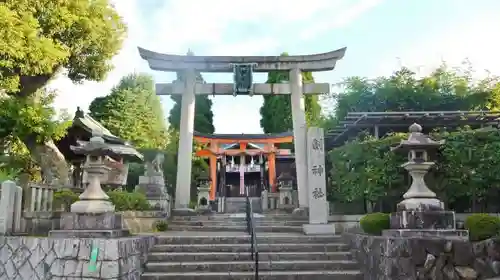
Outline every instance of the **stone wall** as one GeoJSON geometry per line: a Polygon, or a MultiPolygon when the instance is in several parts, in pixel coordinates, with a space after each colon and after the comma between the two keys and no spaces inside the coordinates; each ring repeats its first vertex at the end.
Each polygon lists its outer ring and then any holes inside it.
{"type": "Polygon", "coordinates": [[[0,279],[9,280],[41,280],[50,279],[54,280],[99,279],[107,279],[111,280],[120,279],[140,279],[142,268],[147,260],[147,254],[150,248],[155,244],[156,240],[154,236],[136,236],[127,238],[111,239],[67,239],[24,237],[0,237],[0,279]],[[98,248],[97,262],[95,270],[90,269],[90,258],[93,245],[98,248]]]}
{"type": "Polygon", "coordinates": [[[387,280],[391,279],[398,280],[442,280],[477,279],[489,279],[496,276],[500,276],[500,238],[473,243],[463,240],[449,240],[438,238],[402,238],[362,235],[361,234],[344,234],[352,253],[360,264],[365,280],[387,280]]]}
{"type": "MultiPolygon", "coordinates": [[[[336,232],[344,232],[359,228],[359,220],[365,215],[351,215],[335,214],[331,214],[328,219],[329,223],[334,223],[336,228],[336,232]]],[[[457,223],[463,223],[468,216],[472,214],[469,213],[456,213],[455,215],[457,223]]],[[[500,213],[487,213],[490,215],[500,217],[500,213]]]]}
{"type": "Polygon", "coordinates": [[[130,230],[131,233],[151,232],[154,231],[154,227],[156,222],[161,220],[165,220],[167,217],[165,212],[161,211],[126,211],[122,212],[118,212],[123,215],[125,222],[125,227],[130,230]]]}
{"type": "MultiPolygon", "coordinates": [[[[50,230],[56,230],[60,229],[60,223],[59,223],[61,212],[23,212],[24,222],[23,231],[30,235],[43,236],[47,235],[50,230]]],[[[117,212],[123,215],[125,223],[125,227],[132,233],[151,232],[153,231],[155,222],[166,219],[166,213],[162,211],[126,211],[122,212],[117,212]]]]}

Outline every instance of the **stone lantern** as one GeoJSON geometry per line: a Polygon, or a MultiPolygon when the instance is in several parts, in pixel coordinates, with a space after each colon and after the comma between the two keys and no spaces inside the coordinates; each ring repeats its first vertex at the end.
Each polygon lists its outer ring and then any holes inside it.
{"type": "Polygon", "coordinates": [[[101,136],[93,136],[85,146],[81,147],[72,147],[74,152],[83,154],[87,157],[83,168],[87,173],[89,185],[79,197],[81,199],[71,205],[71,212],[76,213],[99,213],[114,212],[115,208],[107,195],[101,188],[101,179],[107,175],[111,168],[105,165],[105,157],[115,155],[101,136]]]}
{"type": "Polygon", "coordinates": [[[197,209],[200,211],[209,210],[210,184],[211,181],[209,177],[206,173],[207,172],[204,172],[199,176],[198,181],[198,185],[197,192],[198,190],[197,209]]]}
{"type": "Polygon", "coordinates": [[[83,168],[87,173],[89,183],[84,192],[79,196],[79,200],[71,205],[71,213],[62,213],[60,224],[61,230],[53,230],[48,234],[55,237],[86,237],[90,238],[111,237],[120,237],[130,233],[123,227],[124,223],[121,215],[115,212],[115,207],[101,187],[101,179],[106,177],[110,169],[105,163],[105,157],[116,155],[108,144],[105,143],[103,138],[99,136],[93,136],[87,144],[83,146],[71,146],[71,149],[78,154],[82,154],[86,156],[86,161],[83,168]]]}
{"type": "Polygon", "coordinates": [[[438,199],[435,193],[428,188],[424,179],[429,170],[435,163],[429,159],[429,154],[438,150],[440,146],[444,144],[444,140],[438,141],[433,140],[429,136],[422,133],[422,127],[418,124],[414,123],[409,128],[409,138],[406,140],[402,140],[398,146],[392,149],[394,151],[406,152],[408,155],[408,161],[401,166],[408,171],[412,179],[411,185],[407,192],[403,195],[404,200],[397,205],[397,212],[391,214],[391,230],[384,231],[383,235],[398,236],[425,236],[429,235],[434,236],[468,236],[467,231],[457,231],[455,225],[455,213],[452,211],[445,211],[443,202],[438,199]]]}
{"type": "Polygon", "coordinates": [[[278,177],[277,179],[279,187],[279,208],[285,208],[292,207],[293,205],[292,200],[292,196],[294,177],[292,176],[287,172],[282,172],[278,177]]]}

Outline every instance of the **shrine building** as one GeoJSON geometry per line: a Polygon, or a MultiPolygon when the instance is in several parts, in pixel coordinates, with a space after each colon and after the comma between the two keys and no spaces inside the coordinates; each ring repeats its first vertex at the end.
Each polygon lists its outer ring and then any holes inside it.
{"type": "Polygon", "coordinates": [[[293,133],[289,132],[274,134],[205,134],[194,132],[194,140],[201,144],[205,144],[207,147],[195,153],[198,157],[208,158],[210,169],[210,201],[214,201],[219,197],[245,197],[245,188],[249,187],[249,195],[255,197],[260,197],[262,191],[266,189],[271,192],[278,192],[278,184],[277,179],[280,174],[292,174],[295,179],[295,172],[294,157],[290,149],[281,149],[277,147],[281,144],[293,142],[293,133]]]}

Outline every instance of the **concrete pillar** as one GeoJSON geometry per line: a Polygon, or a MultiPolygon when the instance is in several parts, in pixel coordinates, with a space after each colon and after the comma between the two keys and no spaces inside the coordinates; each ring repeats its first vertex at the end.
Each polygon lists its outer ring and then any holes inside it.
{"type": "Polygon", "coordinates": [[[179,138],[177,174],[176,185],[175,210],[181,210],[173,214],[181,214],[186,210],[189,212],[191,178],[192,162],[192,148],[194,128],[195,106],[195,91],[196,75],[194,69],[187,69],[185,75],[185,90],[182,96],[181,112],[179,138]]]}
{"type": "Polygon", "coordinates": [[[305,115],[305,107],[302,90],[302,79],[301,70],[297,68],[290,70],[291,101],[293,124],[293,129],[294,141],[297,184],[299,205],[299,209],[304,209],[308,207],[307,176],[308,171],[307,168],[307,154],[306,139],[307,127],[305,115]]]}

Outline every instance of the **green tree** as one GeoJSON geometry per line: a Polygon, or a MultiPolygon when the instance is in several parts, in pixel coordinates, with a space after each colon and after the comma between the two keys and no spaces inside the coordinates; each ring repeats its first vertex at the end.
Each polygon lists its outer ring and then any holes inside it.
{"type": "MultiPolygon", "coordinates": [[[[56,165],[64,166],[64,157],[53,143],[53,138],[59,136],[61,122],[52,122],[54,115],[50,103],[53,98],[52,93],[46,93],[42,88],[58,73],[63,73],[75,82],[90,80],[100,81],[104,79],[106,74],[111,68],[110,60],[120,49],[126,30],[125,26],[113,7],[107,0],[84,1],[20,0],[5,0],[0,2],[0,89],[2,111],[0,138],[11,136],[19,138],[26,146],[35,160],[40,163],[42,153],[49,154],[56,165]]],[[[63,176],[65,171],[61,171],[59,176],[63,176]]]]}
{"type": "Polygon", "coordinates": [[[114,87],[109,95],[97,98],[92,101],[89,107],[90,115],[102,124],[114,134],[122,138],[131,141],[137,148],[148,148],[161,149],[165,148],[168,137],[165,119],[159,97],[155,94],[154,83],[151,76],[144,74],[129,74],[121,79],[118,85],[114,87]]]}
{"type": "Polygon", "coordinates": [[[336,109],[333,117],[341,120],[350,112],[419,111],[483,110],[495,110],[500,108],[500,86],[498,77],[490,76],[478,81],[472,78],[473,71],[470,66],[464,69],[450,69],[444,64],[429,75],[421,78],[410,70],[404,67],[387,77],[379,77],[372,80],[360,77],[350,77],[344,80],[344,90],[336,95],[336,109]]]}
{"type": "MultiPolygon", "coordinates": [[[[260,123],[264,133],[277,133],[289,131],[293,129],[291,102],[291,95],[265,95],[263,104],[260,109],[261,118],[260,123]]],[[[306,112],[306,120],[309,125],[317,124],[321,118],[321,107],[318,101],[318,95],[309,95],[304,97],[305,108],[306,112]]],[[[274,71],[268,73],[268,78],[266,83],[281,83],[289,81],[289,73],[285,71],[274,71]]],[[[302,83],[314,83],[314,79],[311,72],[302,72],[302,83]]],[[[282,53],[281,56],[288,56],[288,53],[282,53]]]]}
{"type": "Polygon", "coordinates": [[[2,71],[0,78],[0,88],[4,88],[9,95],[26,96],[33,94],[43,86],[61,70],[65,70],[69,78],[76,82],[87,80],[103,80],[107,72],[111,69],[110,60],[119,50],[125,34],[125,26],[113,7],[107,0],[84,1],[21,0],[3,0],[0,6],[0,64],[2,71]]]}
{"type": "MultiPolygon", "coordinates": [[[[213,134],[215,130],[213,123],[212,100],[206,95],[196,95],[195,100],[195,111],[194,130],[202,133],[213,134]]],[[[178,131],[180,128],[180,122],[182,101],[182,97],[179,95],[171,95],[171,99],[174,101],[174,105],[170,112],[168,120],[172,128],[178,131]]],[[[183,72],[177,72],[177,78],[175,82],[184,83],[185,79],[183,72]]],[[[196,80],[197,83],[205,83],[204,79],[200,73],[197,73],[196,80]]],[[[188,51],[187,55],[195,55],[190,51],[188,51]]]]}
{"type": "Polygon", "coordinates": [[[57,116],[52,104],[55,97],[55,93],[40,89],[31,96],[23,97],[17,97],[5,95],[0,99],[0,140],[1,150],[8,155],[8,165],[16,168],[30,175],[32,179],[38,179],[40,174],[36,163],[40,164],[42,155],[46,154],[50,156],[57,171],[61,171],[58,178],[65,179],[67,175],[66,166],[63,156],[53,142],[63,136],[71,123],[69,116],[63,113],[57,116]]]}

